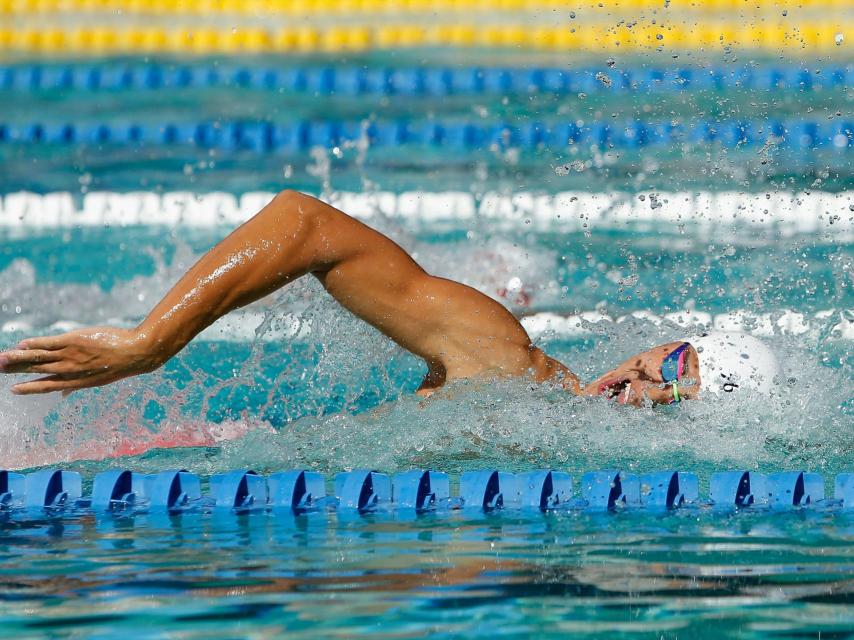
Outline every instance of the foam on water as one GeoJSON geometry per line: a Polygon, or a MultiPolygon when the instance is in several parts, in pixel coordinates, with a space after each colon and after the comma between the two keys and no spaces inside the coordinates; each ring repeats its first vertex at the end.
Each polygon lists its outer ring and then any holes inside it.
{"type": "MultiPolygon", "coordinates": [[[[182,465],[204,473],[240,467],[270,470],[299,466],[326,471],[368,466],[390,471],[424,465],[451,471],[496,465],[510,469],[546,465],[577,470],[606,466],[719,468],[725,466],[773,468],[803,467],[830,472],[849,467],[854,444],[850,430],[854,381],[848,341],[838,342],[844,309],[829,315],[804,314],[809,331],[794,331],[775,322],[761,328],[780,355],[785,374],[776,397],[765,403],[744,396],[686,403],[680,408],[620,408],[602,400],[578,399],[553,388],[517,381],[455,383],[427,400],[411,395],[425,369],[421,363],[336,305],[312,280],[303,280],[221,323],[163,370],[102,389],[81,391],[64,400],[57,397],[18,398],[0,392],[0,467],[18,468],[74,460],[131,456],[127,463],[142,470],[182,465]]],[[[180,243],[170,262],[157,258],[154,274],[130,276],[106,290],[93,284],[56,283],[39,277],[31,262],[19,258],[0,273],[0,294],[23,308],[3,312],[8,343],[33,332],[62,330],[76,324],[136,322],[198,256],[180,243]]],[[[554,269],[560,255],[552,248],[505,237],[423,243],[397,230],[395,237],[430,270],[463,280],[496,297],[505,288],[504,301],[522,312],[551,307],[565,298],[554,269]]],[[[663,314],[638,313],[620,318],[601,305],[596,313],[576,315],[585,332],[562,331],[560,323],[546,322],[532,333],[542,346],[588,380],[636,351],[682,336],[692,329],[663,314]]],[[[589,271],[604,288],[627,275],[599,269],[595,261],[589,271]]],[[[756,295],[779,296],[779,282],[772,279],[756,295]]],[[[755,256],[751,259],[778,269],[784,260],[755,256]]],[[[847,258],[836,265],[844,292],[847,258]]],[[[825,297],[829,307],[845,299],[825,297]]]]}
{"type": "MultiPolygon", "coordinates": [[[[338,413],[325,417],[301,417],[279,432],[259,429],[223,446],[217,463],[236,468],[250,464],[271,469],[293,466],[307,466],[326,471],[342,468],[373,467],[392,471],[417,466],[456,470],[495,466],[506,468],[553,467],[577,470],[615,465],[629,468],[727,466],[758,468],[801,466],[817,469],[839,469],[849,462],[854,446],[850,432],[852,406],[843,406],[854,394],[850,376],[819,366],[814,356],[795,343],[775,339],[774,346],[783,355],[785,380],[780,381],[778,394],[767,401],[736,395],[684,404],[681,408],[620,408],[602,399],[577,399],[558,389],[518,380],[494,382],[467,381],[454,384],[426,400],[409,395],[361,414],[338,413]]],[[[613,362],[637,348],[637,340],[615,336],[614,347],[603,349],[603,360],[613,362]]],[[[588,378],[601,368],[599,359],[590,354],[580,361],[569,353],[566,360],[588,378]]]]}
{"type": "MultiPolygon", "coordinates": [[[[260,380],[257,371],[284,354],[266,351],[260,339],[245,362],[235,362],[234,376],[227,380],[194,365],[193,357],[182,356],[177,369],[119,383],[101,390],[79,392],[63,402],[55,398],[14,400],[4,395],[0,410],[13,430],[0,451],[0,466],[22,467],[65,460],[137,455],[156,447],[187,447],[135,457],[126,463],[144,469],[182,465],[204,473],[243,467],[267,470],[308,466],[325,472],[366,466],[391,471],[418,466],[455,470],[492,466],[511,468],[547,466],[577,470],[616,465],[629,468],[729,466],[767,469],[795,467],[838,472],[850,463],[854,443],[850,431],[854,378],[841,350],[793,337],[776,337],[770,341],[783,363],[784,374],[775,397],[759,401],[743,394],[686,403],[681,408],[634,408],[616,406],[602,399],[578,399],[561,390],[520,380],[458,382],[427,399],[414,397],[408,368],[418,371],[420,366],[372,329],[325,301],[315,303],[305,315],[324,314],[310,338],[321,346],[316,364],[290,362],[268,380],[260,380]],[[235,393],[243,384],[266,396],[237,419],[216,421],[206,418],[212,397],[223,392],[235,393]],[[275,426],[259,417],[273,408],[287,419],[275,426]],[[330,410],[330,392],[341,398],[340,410],[330,410]],[[821,359],[839,358],[834,369],[822,365],[821,359]],[[297,379],[302,387],[295,397],[289,396],[297,379]],[[182,377],[175,372],[192,369],[182,377]]],[[[675,338],[676,329],[636,319],[629,325],[602,326],[595,353],[588,343],[545,342],[543,346],[588,379],[639,349],[675,338]]],[[[275,326],[275,310],[266,326],[275,326]]]]}

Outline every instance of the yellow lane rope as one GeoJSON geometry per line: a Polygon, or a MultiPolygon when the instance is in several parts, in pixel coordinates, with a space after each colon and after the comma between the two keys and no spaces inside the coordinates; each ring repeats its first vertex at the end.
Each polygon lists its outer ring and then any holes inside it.
{"type": "Polygon", "coordinates": [[[671,49],[718,49],[725,47],[782,51],[791,54],[801,51],[832,51],[849,39],[836,23],[816,23],[794,27],[790,25],[705,24],[641,25],[615,27],[588,25],[575,28],[531,25],[479,25],[471,24],[424,26],[417,25],[307,26],[266,29],[256,28],[213,29],[107,28],[0,30],[0,52],[54,53],[124,53],[149,52],[216,53],[303,51],[355,51],[380,48],[402,48],[432,46],[531,48],[549,50],[647,50],[661,46],[671,49]]]}
{"type": "Polygon", "coordinates": [[[565,0],[0,0],[0,14],[54,14],[60,12],[104,12],[128,14],[192,14],[207,15],[219,13],[252,14],[282,13],[302,15],[316,13],[377,13],[471,11],[518,11],[547,10],[576,11],[583,20],[606,18],[614,11],[641,10],[654,11],[661,17],[671,17],[683,13],[706,13],[735,12],[739,15],[751,15],[769,13],[784,16],[805,10],[842,10],[852,8],[850,0],[800,0],[797,4],[780,0],[670,0],[668,4],[661,0],[612,0],[577,2],[565,0]]]}

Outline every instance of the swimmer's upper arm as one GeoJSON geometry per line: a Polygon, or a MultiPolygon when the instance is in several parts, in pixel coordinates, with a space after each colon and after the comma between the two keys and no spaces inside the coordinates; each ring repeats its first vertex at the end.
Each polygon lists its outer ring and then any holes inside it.
{"type": "MultiPolygon", "coordinates": [[[[427,275],[403,249],[385,236],[324,203],[293,191],[283,191],[265,208],[218,243],[188,270],[135,329],[95,328],[76,331],[57,338],[36,338],[23,342],[17,353],[0,354],[0,371],[42,373],[48,376],[15,387],[24,394],[97,386],[157,368],[183,348],[198,333],[227,312],[250,303],[309,272],[315,274],[340,303],[416,354],[435,361],[444,354],[459,361],[496,356],[509,360],[507,352],[495,347],[514,341],[517,347],[529,344],[527,335],[511,314],[499,304],[467,286],[427,275]],[[58,340],[63,346],[68,339],[76,341],[74,349],[63,347],[49,356],[41,351],[58,340]],[[48,357],[59,360],[40,362],[48,357]]],[[[480,371],[494,361],[480,362],[480,371]]]]}
{"type": "Polygon", "coordinates": [[[409,350],[429,360],[451,352],[478,349],[476,341],[483,338],[527,345],[530,341],[524,329],[504,306],[477,290],[455,281],[429,274],[402,248],[392,240],[342,212],[325,205],[326,222],[318,227],[318,244],[327,248],[324,261],[312,272],[337,301],[357,316],[368,322],[409,350]]]}

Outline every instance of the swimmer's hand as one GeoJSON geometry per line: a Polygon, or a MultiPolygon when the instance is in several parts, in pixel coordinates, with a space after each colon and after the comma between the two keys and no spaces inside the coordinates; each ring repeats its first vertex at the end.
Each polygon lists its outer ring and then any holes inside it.
{"type": "Polygon", "coordinates": [[[107,327],[95,327],[70,332],[55,336],[29,338],[22,341],[13,349],[0,353],[0,372],[12,374],[47,374],[42,377],[14,385],[11,390],[15,394],[26,395],[61,391],[66,395],[75,390],[108,384],[124,378],[156,370],[167,358],[158,355],[145,335],[136,330],[107,327]]]}

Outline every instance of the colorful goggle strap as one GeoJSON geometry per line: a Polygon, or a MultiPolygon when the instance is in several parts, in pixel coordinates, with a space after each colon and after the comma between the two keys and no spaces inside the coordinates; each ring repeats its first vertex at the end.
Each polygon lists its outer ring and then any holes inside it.
{"type": "Polygon", "coordinates": [[[661,366],[661,371],[662,377],[665,383],[673,383],[678,381],[683,371],[686,352],[691,344],[684,342],[667,355],[664,359],[661,366]]]}

